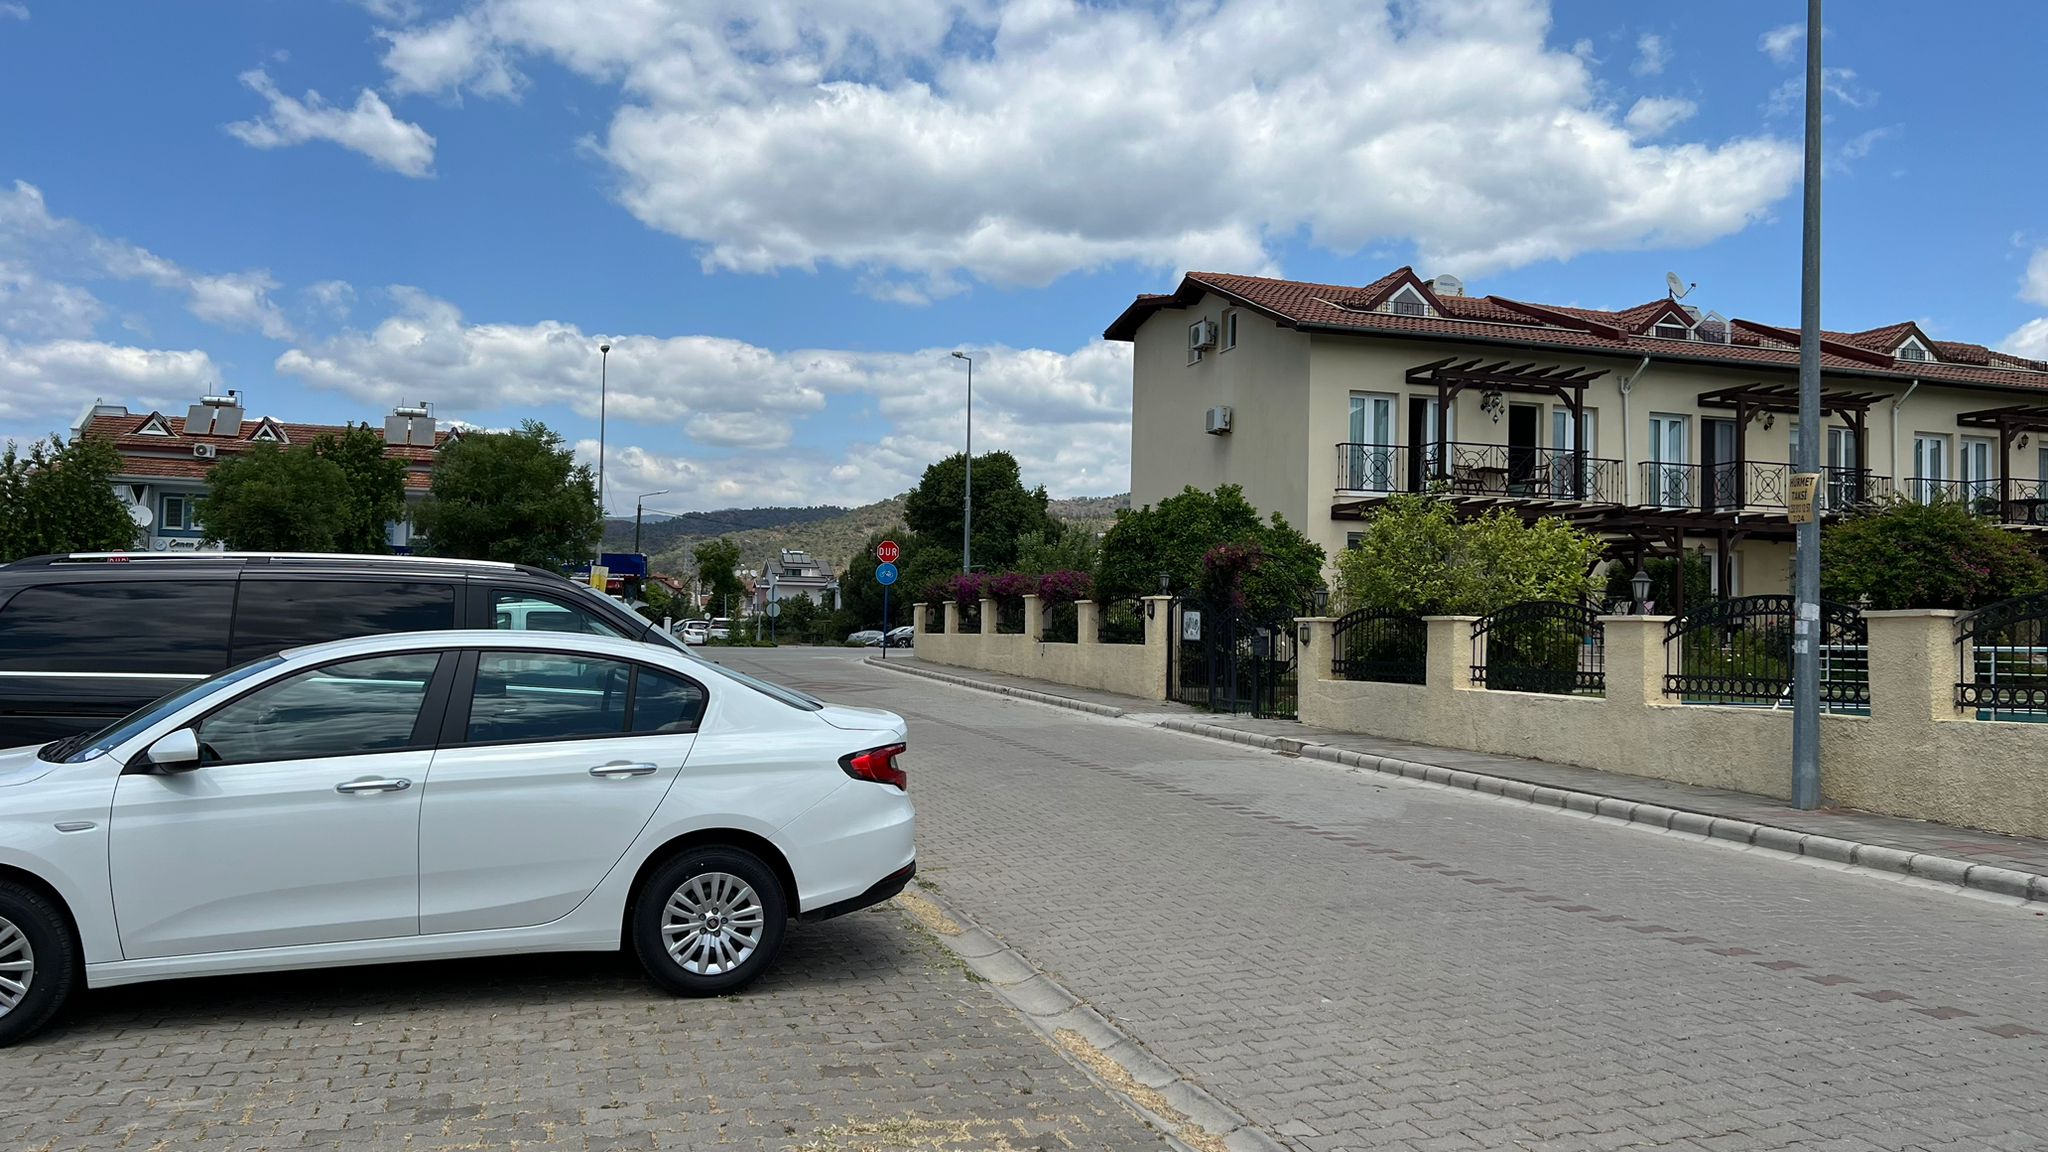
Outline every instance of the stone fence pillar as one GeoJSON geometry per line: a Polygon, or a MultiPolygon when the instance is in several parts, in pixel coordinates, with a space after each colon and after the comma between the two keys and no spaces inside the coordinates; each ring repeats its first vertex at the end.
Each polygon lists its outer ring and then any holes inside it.
{"type": "Polygon", "coordinates": [[[1083,645],[1093,645],[1099,643],[1100,604],[1092,600],[1079,600],[1074,603],[1077,623],[1077,642],[1083,645]]]}
{"type": "Polygon", "coordinates": [[[1299,646],[1297,651],[1298,675],[1311,679],[1324,680],[1333,679],[1332,664],[1334,656],[1334,617],[1306,617],[1297,619],[1296,624],[1299,646]]]}
{"type": "Polygon", "coordinates": [[[1431,692],[1471,690],[1482,687],[1472,682],[1473,646],[1472,624],[1480,618],[1468,615],[1424,616],[1427,628],[1426,685],[1431,692]]]}
{"type": "Polygon", "coordinates": [[[960,611],[958,603],[952,600],[947,600],[943,605],[943,624],[944,632],[949,635],[958,635],[960,628],[960,611]]]}
{"type": "Polygon", "coordinates": [[[1666,672],[1665,626],[1672,617],[1650,615],[1600,616],[1603,633],[1605,696],[1610,703],[1635,710],[1664,702],[1664,679],[1666,672]]]}
{"type": "Polygon", "coordinates": [[[996,600],[985,597],[980,600],[980,613],[979,630],[982,635],[994,635],[997,631],[997,617],[996,600]]]}
{"type": "Polygon", "coordinates": [[[913,603],[911,625],[915,633],[924,635],[927,631],[928,604],[920,603],[913,603]]]}
{"type": "Polygon", "coordinates": [[[1044,632],[1043,611],[1042,598],[1036,594],[1026,594],[1023,598],[1023,633],[1034,642],[1042,641],[1044,632]]]}
{"type": "Polygon", "coordinates": [[[1955,695],[1963,659],[1973,658],[1972,652],[1959,653],[1955,638],[1955,623],[1960,613],[1950,610],[1865,611],[1868,634],[1868,667],[1872,717],[1883,722],[1963,719],[1967,714],[1956,706],[1955,695]]]}

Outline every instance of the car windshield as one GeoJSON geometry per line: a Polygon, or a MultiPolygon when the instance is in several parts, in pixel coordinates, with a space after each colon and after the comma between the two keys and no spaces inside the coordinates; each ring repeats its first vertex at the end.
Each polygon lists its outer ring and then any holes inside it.
{"type": "Polygon", "coordinates": [[[96,732],[72,737],[48,745],[38,753],[40,759],[58,763],[79,763],[102,755],[173,712],[221,688],[250,678],[283,662],[282,656],[270,656],[243,664],[160,697],[113,724],[96,732]]]}

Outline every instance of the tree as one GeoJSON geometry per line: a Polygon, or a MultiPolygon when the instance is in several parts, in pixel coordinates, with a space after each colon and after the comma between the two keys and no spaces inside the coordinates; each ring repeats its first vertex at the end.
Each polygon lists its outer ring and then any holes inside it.
{"type": "Polygon", "coordinates": [[[1582,602],[1595,591],[1591,571],[1603,552],[1598,539],[1553,517],[1527,523],[1503,509],[1461,523],[1446,502],[1421,495],[1391,496],[1366,523],[1357,546],[1346,550],[1337,560],[1340,608],[1379,608],[1419,614],[1486,614],[1515,603],[1539,600],[1582,602]]]}
{"type": "MultiPolygon", "coordinates": [[[[1684,604],[1689,607],[1706,604],[1713,598],[1709,559],[1702,553],[1687,550],[1684,554],[1684,604]]],[[[1644,570],[1651,580],[1650,601],[1663,610],[1674,609],[1678,603],[1674,578],[1679,561],[1668,557],[1655,557],[1644,560],[1644,570]]],[[[1632,606],[1634,595],[1632,583],[1635,570],[1632,561],[1612,563],[1607,569],[1605,593],[1611,602],[1632,606]]]]}
{"type": "Polygon", "coordinates": [[[302,551],[325,552],[340,550],[339,531],[347,512],[346,476],[341,466],[309,449],[284,450],[268,442],[253,444],[245,453],[220,459],[207,473],[208,492],[197,500],[194,512],[208,540],[241,551],[302,551]]]}
{"type": "MultiPolygon", "coordinates": [[[[1057,539],[1066,527],[1047,512],[1048,497],[1044,487],[1028,490],[1022,485],[1020,468],[1011,454],[999,451],[975,457],[973,472],[973,517],[972,560],[976,568],[997,571],[1016,565],[1021,539],[1035,533],[1047,539],[1057,539]]],[[[963,527],[964,454],[955,454],[927,467],[918,485],[905,498],[905,519],[910,532],[929,547],[951,550],[957,568],[963,527]]]]}
{"type": "Polygon", "coordinates": [[[1871,513],[1841,520],[1824,528],[1822,536],[1822,596],[1876,610],[1915,609],[1974,609],[2003,599],[2048,590],[2048,567],[2022,538],[1974,516],[1963,503],[1952,501],[1926,503],[1896,502],[1871,513]]]}
{"type": "Polygon", "coordinates": [[[325,432],[311,441],[311,452],[338,465],[343,477],[343,512],[334,532],[339,551],[377,555],[389,551],[388,525],[405,516],[405,461],[387,455],[382,434],[366,425],[351,425],[340,435],[325,432]]]}
{"type": "Polygon", "coordinates": [[[707,587],[711,616],[730,618],[745,599],[745,591],[737,575],[740,553],[739,546],[727,538],[722,537],[698,543],[693,551],[699,577],[707,587]]]}
{"type": "Polygon", "coordinates": [[[1189,487],[1154,506],[1123,510],[1101,542],[1096,587],[1100,597],[1113,600],[1156,594],[1162,573],[1173,591],[1187,591],[1205,586],[1205,557],[1219,545],[1258,546],[1258,562],[1234,577],[1248,611],[1263,618],[1278,618],[1301,613],[1310,594],[1320,585],[1325,553],[1277,513],[1264,522],[1235,485],[1221,485],[1211,494],[1189,487]]]}
{"type": "Polygon", "coordinates": [[[54,436],[31,444],[27,456],[21,456],[11,440],[0,453],[0,562],[41,554],[128,549],[135,544],[137,529],[112,484],[122,465],[118,453],[109,441],[99,438],[75,438],[67,443],[54,436]]]}
{"type": "Polygon", "coordinates": [[[1056,536],[1040,532],[1030,533],[1020,538],[1015,569],[1026,574],[1042,576],[1049,573],[1065,571],[1093,572],[1099,563],[1100,551],[1096,538],[1090,532],[1063,524],[1062,529],[1056,536]]]}
{"type": "Polygon", "coordinates": [[[437,555],[504,561],[554,568],[591,557],[603,530],[589,467],[577,464],[560,436],[539,422],[528,420],[515,432],[469,434],[443,446],[433,470],[431,490],[413,516],[430,552],[437,555]]]}

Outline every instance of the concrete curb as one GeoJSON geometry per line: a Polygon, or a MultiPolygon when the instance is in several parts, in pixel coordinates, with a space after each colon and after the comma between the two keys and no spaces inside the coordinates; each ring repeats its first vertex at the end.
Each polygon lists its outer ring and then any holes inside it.
{"type": "MultiPolygon", "coordinates": [[[[1175,716],[1149,722],[1168,730],[1466,790],[1532,805],[1726,841],[1793,856],[1802,856],[1891,875],[1902,875],[2028,901],[2048,902],[2048,876],[1947,857],[1849,841],[1775,825],[1762,824],[1575,790],[1559,789],[1510,778],[1451,769],[1252,732],[1175,716]]],[[[1049,705],[1120,718],[1127,714],[1123,709],[926,670],[887,665],[870,656],[868,662],[907,673],[1049,705]]]]}
{"type": "Polygon", "coordinates": [[[1182,1152],[1196,1152],[1195,1142],[1210,1145],[1219,1138],[1231,1152],[1291,1152],[1290,1147],[1253,1125],[1237,1111],[1187,1079],[1090,1006],[934,892],[918,884],[917,895],[935,905],[964,930],[955,935],[932,934],[1054,1048],[1106,1090],[1116,1094],[1182,1152]],[[1114,1083],[1065,1044],[1061,1032],[1076,1036],[1122,1071],[1130,1085],[1114,1083]]]}

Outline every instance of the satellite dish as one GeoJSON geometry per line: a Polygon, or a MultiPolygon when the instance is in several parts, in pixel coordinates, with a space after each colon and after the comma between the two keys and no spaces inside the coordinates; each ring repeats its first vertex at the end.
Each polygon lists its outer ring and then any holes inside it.
{"type": "Polygon", "coordinates": [[[128,508],[128,514],[132,522],[139,528],[149,528],[153,522],[154,518],[152,510],[144,504],[130,504],[128,508]]]}
{"type": "Polygon", "coordinates": [[[1667,285],[1671,298],[1675,300],[1684,298],[1692,290],[1697,287],[1696,282],[1689,284],[1685,282],[1674,272],[1667,272],[1667,285]]]}

